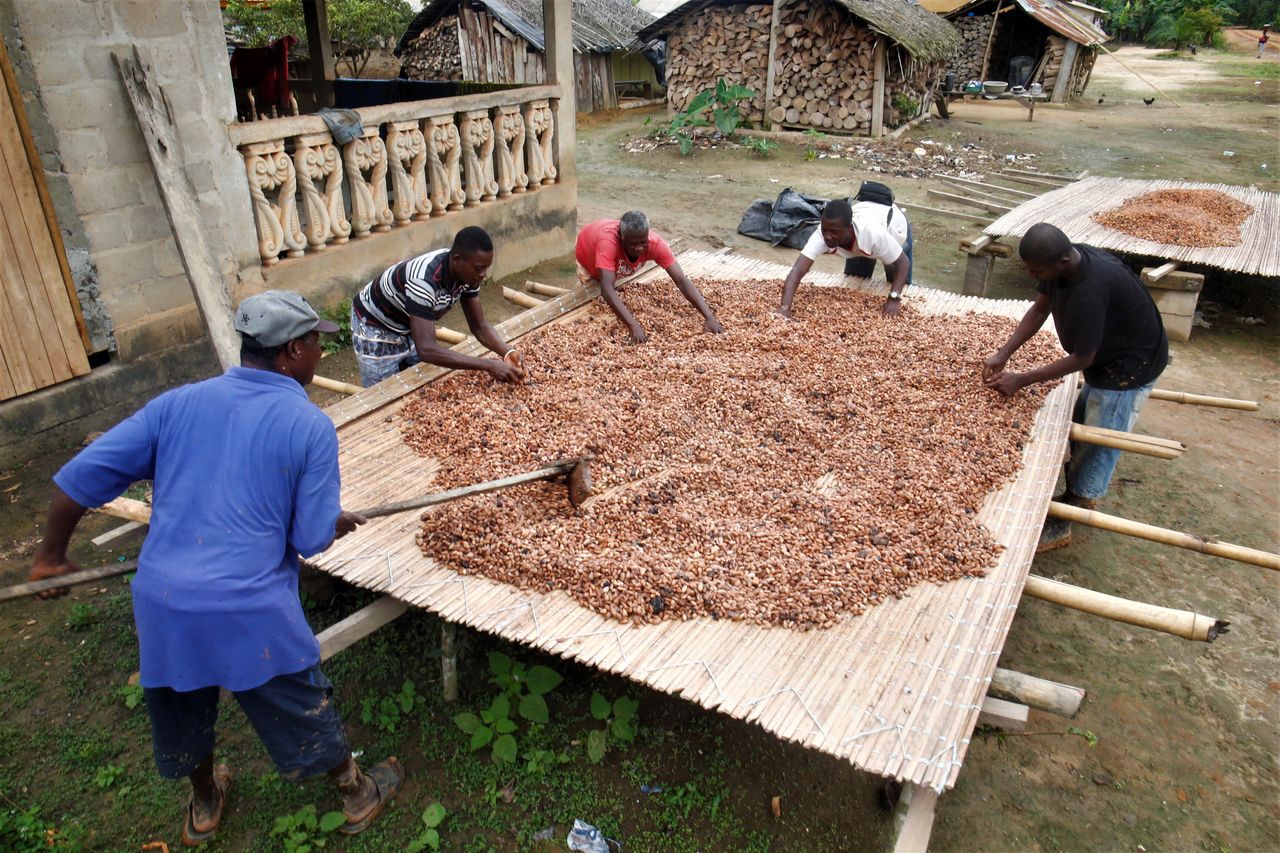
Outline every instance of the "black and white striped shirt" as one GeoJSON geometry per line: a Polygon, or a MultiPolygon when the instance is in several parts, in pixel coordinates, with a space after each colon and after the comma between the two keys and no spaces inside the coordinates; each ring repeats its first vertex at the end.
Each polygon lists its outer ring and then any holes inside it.
{"type": "Polygon", "coordinates": [[[470,287],[464,282],[452,280],[448,274],[449,249],[440,249],[395,264],[365,286],[354,300],[356,309],[367,318],[398,334],[409,335],[410,315],[434,321],[438,320],[461,298],[479,296],[479,287],[470,287]]]}

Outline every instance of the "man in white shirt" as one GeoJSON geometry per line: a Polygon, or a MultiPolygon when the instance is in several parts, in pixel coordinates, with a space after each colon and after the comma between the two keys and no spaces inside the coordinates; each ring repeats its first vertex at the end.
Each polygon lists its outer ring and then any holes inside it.
{"type": "Polygon", "coordinates": [[[870,279],[877,259],[883,263],[891,289],[881,312],[887,316],[898,316],[902,292],[910,284],[912,267],[912,236],[910,224],[900,207],[867,201],[857,202],[852,205],[846,200],[836,198],[825,205],[819,227],[815,229],[788,274],[777,313],[784,317],[792,317],[792,303],[797,286],[820,254],[834,254],[846,258],[844,274],[870,279]]]}

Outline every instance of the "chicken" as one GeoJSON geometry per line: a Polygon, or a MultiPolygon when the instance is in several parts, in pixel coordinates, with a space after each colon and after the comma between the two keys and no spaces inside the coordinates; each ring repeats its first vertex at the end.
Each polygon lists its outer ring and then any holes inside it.
{"type": "Polygon", "coordinates": [[[1145,105],[1149,107],[1154,103],[1156,97],[1152,97],[1148,98],[1142,98],[1145,105]]]}

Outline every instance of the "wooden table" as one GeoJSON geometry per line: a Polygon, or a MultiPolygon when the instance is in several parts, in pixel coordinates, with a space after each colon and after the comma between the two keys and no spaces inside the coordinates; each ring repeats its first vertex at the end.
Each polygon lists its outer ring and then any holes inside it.
{"type": "Polygon", "coordinates": [[[1032,95],[1024,93],[1018,94],[1007,92],[995,95],[991,95],[984,93],[972,93],[961,90],[954,90],[945,94],[945,98],[937,100],[944,118],[947,118],[948,106],[949,102],[960,99],[972,99],[981,98],[989,100],[1015,100],[1023,106],[1028,109],[1028,122],[1033,121],[1035,107],[1037,103],[1049,100],[1050,94],[1032,95]]]}

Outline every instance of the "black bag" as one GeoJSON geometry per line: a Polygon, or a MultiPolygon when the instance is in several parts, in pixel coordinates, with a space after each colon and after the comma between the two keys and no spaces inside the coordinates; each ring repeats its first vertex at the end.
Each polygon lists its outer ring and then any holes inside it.
{"type": "Polygon", "coordinates": [[[887,206],[889,209],[886,218],[886,226],[891,221],[894,207],[894,193],[887,185],[874,181],[864,180],[854,200],[856,202],[870,202],[887,206]]]}

